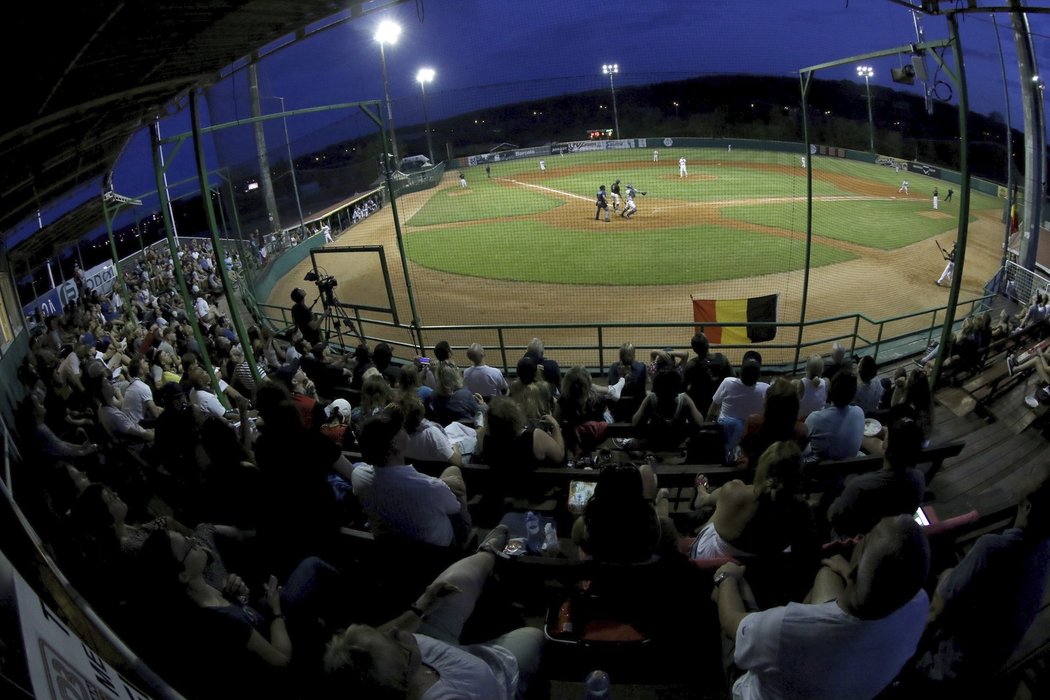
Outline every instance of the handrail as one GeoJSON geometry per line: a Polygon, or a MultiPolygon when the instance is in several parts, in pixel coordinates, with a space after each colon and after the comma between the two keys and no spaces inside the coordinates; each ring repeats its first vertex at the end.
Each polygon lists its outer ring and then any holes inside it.
{"type": "MultiPolygon", "coordinates": [[[[834,323],[852,322],[852,329],[846,332],[830,332],[817,338],[806,338],[800,343],[761,343],[761,350],[790,350],[820,346],[828,347],[831,343],[848,341],[854,354],[870,350],[877,363],[879,353],[890,344],[925,335],[927,343],[937,329],[937,318],[946,307],[941,306],[905,313],[883,319],[873,319],[862,313],[850,313],[817,319],[808,319],[802,324],[796,321],[750,323],[746,325],[784,329],[808,329],[834,323]],[[887,325],[931,315],[931,326],[914,328],[887,336],[887,325]],[[877,331],[873,340],[865,328],[860,327],[863,321],[877,331]]],[[[421,326],[421,334],[473,332],[477,335],[491,332],[496,338],[495,345],[504,371],[509,371],[512,355],[507,351],[526,350],[527,343],[507,343],[506,334],[510,331],[541,331],[586,330],[593,334],[594,342],[547,344],[547,350],[584,351],[594,354],[592,364],[599,369],[603,367],[606,354],[617,349],[606,345],[607,331],[617,329],[663,329],[739,327],[739,322],[581,322],[557,323],[543,322],[492,324],[432,324],[421,326]]],[[[290,328],[288,307],[257,302],[257,307],[267,321],[279,328],[290,328]]],[[[386,319],[359,317],[365,328],[394,329],[411,334],[412,328],[386,319]]],[[[414,342],[364,333],[369,342],[384,342],[392,347],[416,350],[414,342]]],[[[996,298],[995,293],[960,302],[960,306],[969,305],[971,314],[979,305],[996,298]]],[[[711,345],[713,351],[744,351],[756,347],[748,344],[711,345]]],[[[778,367],[787,372],[798,371],[790,362],[778,364],[767,362],[767,369],[774,370],[778,367]]],[[[643,345],[636,343],[638,350],[660,349],[663,345],[643,345]]],[[[453,349],[465,349],[467,344],[453,345],[453,349]]],[[[581,339],[589,334],[580,334],[581,339]]]]}

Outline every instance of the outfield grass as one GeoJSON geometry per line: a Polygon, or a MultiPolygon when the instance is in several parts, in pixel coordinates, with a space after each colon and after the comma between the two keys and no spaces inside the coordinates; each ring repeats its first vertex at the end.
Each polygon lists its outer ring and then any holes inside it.
{"type": "MultiPolygon", "coordinates": [[[[640,231],[618,222],[596,222],[584,232],[555,228],[536,222],[515,222],[513,228],[473,225],[415,231],[405,239],[408,257],[421,266],[461,275],[529,282],[622,285],[675,284],[737,278],[745,269],[750,277],[803,267],[804,244],[797,240],[708,226],[679,227],[653,231],[640,231]],[[617,265],[613,275],[608,264],[611,251],[620,251],[625,262],[617,265]]],[[[812,267],[847,261],[855,256],[826,246],[813,245],[812,267]]]]}
{"type": "MultiPolygon", "coordinates": [[[[957,216],[957,209],[940,209],[950,218],[934,218],[923,214],[932,213],[931,204],[924,200],[870,201],[858,201],[813,202],[813,233],[817,235],[885,250],[899,248],[942,233],[952,228],[957,216]]],[[[740,221],[804,233],[806,229],[806,211],[804,203],[785,203],[756,206],[733,206],[722,208],[723,216],[740,221]]],[[[971,216],[970,221],[974,221],[977,217],[971,216]]]]}

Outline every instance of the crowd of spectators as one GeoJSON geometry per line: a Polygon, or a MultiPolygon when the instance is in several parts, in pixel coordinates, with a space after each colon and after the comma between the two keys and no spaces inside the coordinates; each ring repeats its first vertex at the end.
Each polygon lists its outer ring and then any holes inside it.
{"type": "Polygon", "coordinates": [[[709,631],[724,636],[727,691],[734,697],[874,697],[894,680],[921,688],[961,687],[980,668],[985,678],[1001,665],[1024,631],[1046,573],[1050,486],[1038,482],[1019,506],[1017,528],[982,538],[954,571],[931,572],[927,539],[913,518],[927,487],[917,464],[931,437],[934,406],[924,369],[882,378],[870,357],[855,362],[836,344],[829,359],[813,355],[799,378],[765,376],[760,352],[749,349],[736,369],[697,332],[688,351],[657,349],[644,364],[628,342],[599,382],[582,366],[562,367],[535,337],[508,378],[473,342],[462,370],[449,343],[437,342],[428,356],[398,359],[385,343],[334,353],[308,317],[285,338],[259,326],[249,330],[250,347],[242,346],[213,297],[214,254],[206,244],[188,243],[176,259],[197,294],[193,309],[185,309],[174,288],[172,258],[150,250],[127,276],[135,314],[83,289],[81,300],[33,329],[30,352],[19,374],[26,391],[18,429],[32,468],[19,473],[23,505],[73,581],[149,662],[191,696],[264,694],[268,697],[521,697],[542,664],[543,632],[518,625],[471,638],[468,623],[509,537],[498,516],[548,497],[533,472],[605,454],[593,493],[570,532],[581,557],[620,564],[672,561],[693,572],[705,570],[712,601],[709,631]],[[400,600],[346,554],[340,526],[371,532],[376,546],[443,552],[449,565],[419,594],[400,600]],[[671,513],[654,465],[681,460],[691,443],[714,428],[724,439],[716,459],[748,475],[713,489],[699,477],[688,513],[671,513]],[[817,501],[802,491],[802,473],[811,462],[846,459],[861,454],[882,455],[882,469],[848,479],[817,501]],[[464,465],[485,464],[492,473],[484,494],[471,493],[464,465]],[[617,444],[606,436],[616,423],[634,436],[617,444]],[[988,618],[987,634],[974,634],[972,615],[988,618]],[[187,321],[191,314],[201,323],[198,338],[187,321]],[[1007,566],[1010,595],[1000,590],[1007,566]],[[885,427],[868,430],[873,415],[885,427]]]}

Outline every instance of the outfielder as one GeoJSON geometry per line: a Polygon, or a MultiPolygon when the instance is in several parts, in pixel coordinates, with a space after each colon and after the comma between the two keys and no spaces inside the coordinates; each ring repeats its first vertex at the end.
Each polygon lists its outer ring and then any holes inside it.
{"type": "Polygon", "coordinates": [[[653,162],[658,162],[659,160],[659,151],[654,149],[653,154],[653,162]]]}
{"type": "Polygon", "coordinates": [[[616,179],[612,185],[610,190],[612,199],[612,204],[613,212],[618,212],[621,201],[621,195],[620,180],[616,179]]]}
{"type": "Polygon", "coordinates": [[[939,209],[939,190],[935,187],[933,191],[932,200],[933,209],[935,210],[939,209]]]}
{"type": "Polygon", "coordinates": [[[687,174],[686,159],[683,155],[679,160],[679,177],[687,177],[688,173],[687,174]]]}
{"type": "Polygon", "coordinates": [[[546,172],[546,165],[544,160],[540,160],[539,163],[539,168],[542,174],[546,172]]]}
{"type": "Polygon", "coordinates": [[[628,183],[627,185],[626,198],[623,211],[620,215],[625,218],[630,218],[637,210],[637,208],[634,201],[637,194],[646,195],[646,192],[640,192],[634,188],[632,184],[628,183]]]}
{"type": "Polygon", "coordinates": [[[909,188],[908,190],[909,184],[907,179],[903,180],[899,189],[899,193],[909,194],[909,188]]]}
{"type": "Polygon", "coordinates": [[[605,222],[610,222],[610,216],[607,198],[605,185],[601,185],[596,195],[596,209],[595,220],[598,220],[602,212],[604,211],[605,219],[604,217],[605,222]]]}

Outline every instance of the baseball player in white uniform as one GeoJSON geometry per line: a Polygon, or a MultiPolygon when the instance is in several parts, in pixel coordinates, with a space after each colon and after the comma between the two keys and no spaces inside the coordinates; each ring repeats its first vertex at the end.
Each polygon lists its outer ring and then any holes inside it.
{"type": "Polygon", "coordinates": [[[905,178],[902,182],[898,192],[908,194],[909,192],[909,183],[905,178]]]}
{"type": "MultiPolygon", "coordinates": [[[[634,200],[639,191],[634,188],[632,184],[628,183],[627,185],[625,202],[623,211],[620,215],[625,218],[630,218],[637,210],[634,200]]],[[[645,195],[645,192],[640,192],[640,194],[645,195]]]]}
{"type": "Polygon", "coordinates": [[[687,170],[686,161],[687,163],[686,159],[683,155],[679,160],[679,177],[685,177],[688,175],[687,170]]]}
{"type": "Polygon", "coordinates": [[[658,162],[659,160],[659,151],[654,149],[653,154],[653,162],[658,162]]]}

